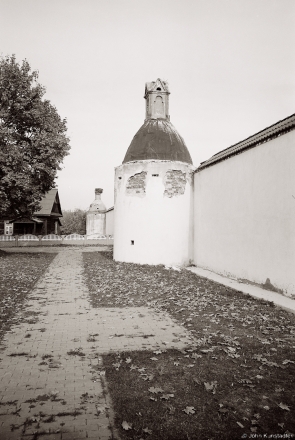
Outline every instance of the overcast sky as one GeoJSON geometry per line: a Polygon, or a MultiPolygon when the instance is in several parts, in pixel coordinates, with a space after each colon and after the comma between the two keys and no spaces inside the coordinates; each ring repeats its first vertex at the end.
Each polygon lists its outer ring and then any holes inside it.
{"type": "Polygon", "coordinates": [[[57,180],[62,209],[87,209],[94,198],[94,187],[104,188],[103,200],[108,208],[113,205],[114,168],[122,163],[125,153],[135,134],[144,122],[145,112],[144,88],[146,83],[161,78],[168,81],[170,89],[170,111],[171,121],[185,141],[195,166],[219,151],[294,113],[295,93],[295,0],[0,0],[0,55],[15,54],[18,61],[28,60],[33,70],[39,70],[39,82],[48,89],[45,97],[54,104],[62,118],[67,118],[71,149],[57,180]]]}

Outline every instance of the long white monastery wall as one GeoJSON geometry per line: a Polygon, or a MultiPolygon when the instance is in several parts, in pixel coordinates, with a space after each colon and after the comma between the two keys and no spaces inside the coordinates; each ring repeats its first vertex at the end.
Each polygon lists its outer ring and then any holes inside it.
{"type": "Polygon", "coordinates": [[[196,265],[223,274],[264,284],[268,278],[274,286],[288,293],[295,293],[295,134],[294,130],[270,141],[195,173],[194,180],[194,261],[196,265]]]}
{"type": "Polygon", "coordinates": [[[193,172],[195,168],[191,165],[182,162],[168,161],[147,160],[126,163],[116,168],[115,177],[114,260],[145,264],[188,265],[193,256],[193,172]]]}
{"type": "Polygon", "coordinates": [[[110,209],[106,211],[106,234],[109,235],[113,235],[114,233],[114,209],[110,209]]]}

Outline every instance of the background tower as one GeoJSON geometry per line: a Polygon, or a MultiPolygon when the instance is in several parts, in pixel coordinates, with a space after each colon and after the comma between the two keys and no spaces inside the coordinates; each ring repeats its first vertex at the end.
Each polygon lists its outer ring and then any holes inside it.
{"type": "Polygon", "coordinates": [[[193,200],[192,196],[194,167],[188,150],[184,141],[170,121],[169,110],[169,90],[167,82],[158,79],[146,84],[145,90],[146,108],[146,118],[143,125],[135,135],[128,149],[122,164],[115,171],[115,182],[114,259],[120,261],[148,264],[187,265],[192,257],[193,247],[193,200]]]}
{"type": "Polygon", "coordinates": [[[102,235],[106,235],[106,208],[104,204],[101,199],[101,195],[104,190],[100,188],[95,188],[95,199],[92,204],[91,204],[86,216],[86,232],[87,236],[102,235]]]}

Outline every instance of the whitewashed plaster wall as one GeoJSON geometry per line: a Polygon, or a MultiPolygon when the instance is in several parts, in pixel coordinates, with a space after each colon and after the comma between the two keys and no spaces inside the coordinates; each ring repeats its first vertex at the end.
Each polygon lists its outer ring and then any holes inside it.
{"type": "Polygon", "coordinates": [[[87,236],[105,235],[106,233],[106,214],[105,212],[101,212],[89,211],[91,212],[87,212],[86,219],[86,230],[87,236]]]}
{"type": "Polygon", "coordinates": [[[194,261],[196,265],[222,274],[252,281],[258,283],[265,283],[268,277],[271,284],[289,294],[295,293],[295,130],[196,173],[194,177],[194,261]]]}
{"type": "Polygon", "coordinates": [[[187,265],[193,255],[193,172],[195,168],[191,165],[180,162],[146,160],[126,163],[116,168],[115,177],[114,260],[144,264],[187,265]]]}
{"type": "Polygon", "coordinates": [[[113,235],[114,233],[114,209],[111,209],[106,211],[106,234],[109,235],[113,235]]]}

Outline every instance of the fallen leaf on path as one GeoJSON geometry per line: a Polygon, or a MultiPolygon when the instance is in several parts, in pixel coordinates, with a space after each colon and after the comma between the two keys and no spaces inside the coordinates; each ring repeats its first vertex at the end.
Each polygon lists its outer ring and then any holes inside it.
{"type": "Polygon", "coordinates": [[[174,394],[162,394],[164,395],[160,396],[160,399],[169,400],[170,397],[174,397],[174,394]]]}
{"type": "Polygon", "coordinates": [[[191,414],[195,414],[195,408],[192,406],[187,406],[186,408],[182,410],[184,412],[189,415],[191,414]]]}
{"type": "Polygon", "coordinates": [[[203,358],[201,357],[203,356],[195,353],[191,355],[191,358],[195,359],[199,358],[203,358]]]}
{"type": "Polygon", "coordinates": [[[154,394],[159,393],[164,391],[159,387],[151,387],[147,390],[151,392],[152,393],[156,393],[154,394]]]}
{"type": "Polygon", "coordinates": [[[210,383],[204,382],[204,384],[207,392],[208,391],[212,391],[213,394],[217,393],[216,392],[217,385],[217,381],[211,381],[210,383]]]}
{"type": "Polygon", "coordinates": [[[115,363],[111,364],[117,369],[115,370],[119,370],[119,369],[121,365],[121,363],[117,362],[119,363],[115,363]]]}
{"type": "Polygon", "coordinates": [[[128,422],[124,421],[122,423],[122,427],[124,430],[128,430],[132,429],[132,423],[131,426],[128,422]]]}
{"type": "Polygon", "coordinates": [[[284,404],[281,402],[278,406],[282,409],[288,411],[290,411],[290,409],[288,405],[284,404]]]}
{"type": "Polygon", "coordinates": [[[154,377],[154,376],[152,373],[150,376],[149,374],[146,378],[146,380],[152,381],[154,377]]]}

